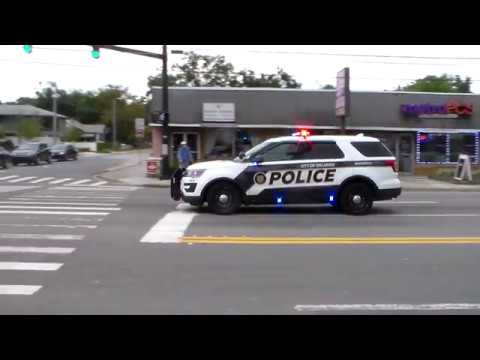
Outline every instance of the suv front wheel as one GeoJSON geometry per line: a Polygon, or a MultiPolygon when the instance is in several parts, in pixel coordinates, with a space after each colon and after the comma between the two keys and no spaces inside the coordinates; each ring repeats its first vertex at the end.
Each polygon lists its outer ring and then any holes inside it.
{"type": "Polygon", "coordinates": [[[353,215],[362,215],[366,214],[371,210],[373,203],[373,196],[371,188],[367,185],[363,183],[353,183],[346,186],[341,193],[340,200],[340,206],[343,211],[348,214],[353,215]]]}
{"type": "Polygon", "coordinates": [[[227,182],[222,182],[215,184],[208,190],[207,197],[208,209],[214,213],[223,215],[235,213],[241,205],[241,197],[239,192],[235,186],[227,182]]]}

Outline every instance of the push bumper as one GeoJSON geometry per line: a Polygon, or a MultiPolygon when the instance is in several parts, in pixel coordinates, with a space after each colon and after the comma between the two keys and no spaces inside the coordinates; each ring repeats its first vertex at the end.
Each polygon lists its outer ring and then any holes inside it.
{"type": "Polygon", "coordinates": [[[400,196],[401,192],[401,188],[394,188],[392,189],[382,189],[378,190],[376,195],[375,197],[375,201],[389,200],[397,197],[400,196]]]}

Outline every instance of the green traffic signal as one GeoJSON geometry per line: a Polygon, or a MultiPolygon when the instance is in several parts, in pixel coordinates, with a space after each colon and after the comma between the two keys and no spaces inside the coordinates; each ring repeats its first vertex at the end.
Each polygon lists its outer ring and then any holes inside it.
{"type": "Polygon", "coordinates": [[[26,53],[30,54],[32,52],[33,48],[33,46],[31,45],[23,45],[23,49],[26,53]]]}
{"type": "Polygon", "coordinates": [[[92,57],[95,59],[101,58],[100,57],[100,49],[97,47],[93,47],[93,50],[91,52],[92,57]]]}

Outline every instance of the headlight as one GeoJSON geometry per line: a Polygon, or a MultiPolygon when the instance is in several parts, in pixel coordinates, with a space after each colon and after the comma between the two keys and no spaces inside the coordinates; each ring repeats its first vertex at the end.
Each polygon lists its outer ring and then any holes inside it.
{"type": "Polygon", "coordinates": [[[64,155],[64,152],[59,152],[59,155],[64,155]]]}
{"type": "Polygon", "coordinates": [[[202,170],[187,170],[187,172],[186,177],[190,177],[195,178],[199,177],[204,173],[205,169],[200,169],[202,170]]]}

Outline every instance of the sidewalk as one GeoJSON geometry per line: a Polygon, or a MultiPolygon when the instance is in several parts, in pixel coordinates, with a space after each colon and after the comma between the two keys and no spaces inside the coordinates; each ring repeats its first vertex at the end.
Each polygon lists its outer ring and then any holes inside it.
{"type": "MultiPolygon", "coordinates": [[[[120,166],[106,170],[96,176],[107,181],[122,183],[127,185],[149,187],[170,187],[170,180],[160,180],[156,178],[151,178],[146,176],[146,166],[145,162],[149,155],[149,151],[145,150],[138,150],[140,151],[129,152],[131,158],[120,166]]],[[[454,184],[433,180],[426,177],[410,175],[400,175],[403,191],[469,191],[480,192],[480,185],[472,185],[454,184]]]]}

